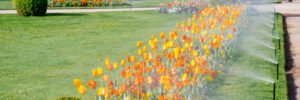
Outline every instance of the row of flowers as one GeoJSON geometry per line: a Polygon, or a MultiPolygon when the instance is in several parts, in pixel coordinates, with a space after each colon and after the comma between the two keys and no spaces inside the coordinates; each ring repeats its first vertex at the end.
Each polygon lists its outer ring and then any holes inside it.
{"type": "Polygon", "coordinates": [[[229,6],[222,6],[208,7],[199,11],[191,17],[181,23],[176,23],[177,29],[168,33],[161,32],[158,36],[152,35],[150,40],[146,43],[138,41],[136,45],[139,50],[137,52],[137,56],[127,56],[119,62],[111,62],[107,57],[104,62],[105,67],[99,66],[90,72],[94,78],[86,82],[79,79],[73,79],[74,85],[78,91],[82,96],[88,92],[86,86],[93,90],[96,89],[96,99],[123,99],[127,100],[134,99],[138,99],[179,100],[183,100],[187,99],[192,100],[198,100],[206,96],[200,90],[204,90],[208,84],[212,84],[214,79],[222,75],[223,65],[226,61],[232,47],[232,43],[238,33],[239,28],[238,26],[245,24],[244,20],[243,12],[247,5],[233,5],[229,6]],[[110,75],[109,73],[114,73],[110,75]]]}
{"type": "Polygon", "coordinates": [[[160,6],[159,12],[166,13],[181,13],[179,14],[184,13],[197,13],[197,11],[203,9],[201,8],[205,8],[209,6],[209,1],[205,0],[190,0],[186,2],[184,0],[180,2],[178,1],[174,1],[170,3],[164,3],[160,4],[159,8],[160,6]]]}
{"type": "Polygon", "coordinates": [[[103,7],[110,6],[128,6],[129,4],[127,0],[48,0],[48,6],[51,7],[98,7],[105,6],[103,7]]]}

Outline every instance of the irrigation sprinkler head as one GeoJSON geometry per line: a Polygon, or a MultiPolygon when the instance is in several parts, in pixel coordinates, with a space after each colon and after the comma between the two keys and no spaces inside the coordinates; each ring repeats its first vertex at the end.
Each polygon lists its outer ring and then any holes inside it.
{"type": "Polygon", "coordinates": [[[273,100],[275,100],[276,94],[276,83],[274,81],[273,86],[273,100]]]}

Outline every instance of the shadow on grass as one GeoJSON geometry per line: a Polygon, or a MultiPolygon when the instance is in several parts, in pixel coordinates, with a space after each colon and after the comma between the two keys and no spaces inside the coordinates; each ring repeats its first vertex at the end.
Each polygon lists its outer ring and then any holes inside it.
{"type": "Polygon", "coordinates": [[[297,87],[295,86],[295,82],[293,81],[295,81],[293,77],[293,62],[294,62],[292,58],[292,54],[290,48],[290,38],[288,34],[287,29],[288,28],[286,22],[286,16],[283,16],[283,23],[284,35],[284,39],[285,45],[284,45],[285,50],[286,66],[285,64],[286,68],[286,73],[287,71],[286,75],[288,83],[287,86],[288,84],[288,96],[289,100],[296,100],[296,98],[297,90],[296,92],[297,87]]]}
{"type": "Polygon", "coordinates": [[[81,14],[67,13],[47,13],[46,16],[83,16],[87,14],[81,14]]]}
{"type": "Polygon", "coordinates": [[[64,97],[56,99],[57,100],[82,100],[80,98],[72,97],[64,97]]]}

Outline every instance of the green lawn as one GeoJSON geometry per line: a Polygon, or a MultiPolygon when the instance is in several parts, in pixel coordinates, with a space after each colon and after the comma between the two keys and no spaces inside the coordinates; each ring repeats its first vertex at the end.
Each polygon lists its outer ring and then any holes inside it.
{"type": "MultiPolygon", "coordinates": [[[[91,70],[98,67],[104,66],[104,59],[109,57],[113,61],[119,61],[121,57],[125,57],[128,55],[136,54],[136,41],[141,40],[146,40],[145,37],[150,37],[152,33],[156,35],[160,32],[169,32],[176,28],[175,23],[188,17],[185,15],[176,15],[160,14],[155,11],[137,11],[135,12],[116,12],[94,13],[76,13],[51,15],[43,17],[20,17],[16,15],[0,15],[0,86],[0,99],[19,99],[23,98],[30,99],[54,99],[60,97],[79,96],[76,89],[73,85],[73,78],[87,79],[83,81],[85,84],[92,75],[91,70]]],[[[88,95],[83,98],[89,98],[89,95],[88,95]]],[[[94,92],[89,94],[94,96],[94,92]]]]}

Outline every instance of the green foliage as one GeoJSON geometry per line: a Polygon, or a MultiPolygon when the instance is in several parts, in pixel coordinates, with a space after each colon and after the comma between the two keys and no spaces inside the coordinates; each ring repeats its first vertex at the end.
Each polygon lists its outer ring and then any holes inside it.
{"type": "Polygon", "coordinates": [[[17,11],[20,16],[44,16],[46,14],[47,6],[47,0],[16,0],[15,3],[17,11]]]}

